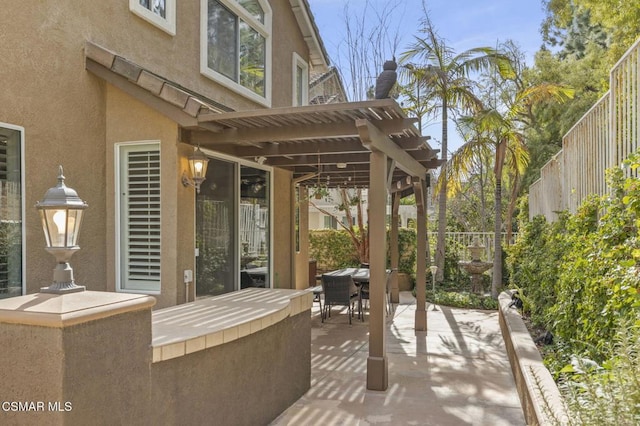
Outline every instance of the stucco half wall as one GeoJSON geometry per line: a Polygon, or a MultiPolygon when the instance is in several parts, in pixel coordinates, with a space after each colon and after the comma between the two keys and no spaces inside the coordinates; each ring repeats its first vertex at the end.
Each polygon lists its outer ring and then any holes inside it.
{"type": "Polygon", "coordinates": [[[32,425],[37,424],[59,425],[110,424],[143,425],[155,424],[194,425],[209,424],[237,426],[267,424],[310,389],[311,371],[311,322],[310,311],[313,295],[307,291],[249,289],[151,313],[155,301],[151,296],[89,291],[64,295],[34,294],[0,301],[0,355],[6,362],[0,373],[0,393],[4,401],[27,404],[15,410],[5,403],[0,411],[0,424],[32,425]],[[162,359],[154,361],[158,352],[162,359]]]}

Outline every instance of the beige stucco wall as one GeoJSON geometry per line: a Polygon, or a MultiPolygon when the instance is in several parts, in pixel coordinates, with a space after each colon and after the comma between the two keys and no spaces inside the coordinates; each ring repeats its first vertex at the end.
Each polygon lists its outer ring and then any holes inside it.
{"type": "Polygon", "coordinates": [[[226,344],[151,365],[151,411],[148,424],[220,425],[239,426],[266,425],[297,400],[309,389],[311,377],[311,324],[309,310],[304,311],[264,329],[226,344]]]}
{"type": "Polygon", "coordinates": [[[300,238],[299,250],[295,254],[295,288],[302,289],[309,287],[309,218],[308,195],[308,188],[300,185],[299,218],[299,240],[300,238]]]}
{"type": "MultiPolygon", "coordinates": [[[[104,158],[105,106],[102,100],[103,86],[84,70],[83,40],[94,31],[85,17],[88,9],[95,7],[95,13],[104,13],[104,6],[79,1],[37,2],[26,7],[24,2],[16,0],[2,1],[3,16],[8,17],[0,28],[0,53],[3,64],[0,69],[0,122],[24,127],[25,177],[25,227],[26,265],[25,269],[27,292],[35,292],[52,281],[52,270],[55,265],[53,257],[44,251],[44,238],[35,205],[44,195],[45,191],[56,184],[57,165],[63,165],[67,185],[74,188],[88,204],[79,238],[81,249],[71,260],[77,282],[96,290],[104,290],[105,259],[105,163],[104,158]]],[[[106,19],[98,27],[107,25],[106,19]]]]}
{"type": "MultiPolygon", "coordinates": [[[[84,45],[90,41],[189,89],[236,110],[264,108],[200,74],[200,0],[177,1],[177,34],[171,36],[130,12],[128,0],[107,0],[96,2],[81,0],[63,0],[33,3],[27,8],[22,0],[7,0],[2,2],[3,15],[10,16],[0,27],[0,53],[4,61],[0,71],[0,122],[25,127],[25,235],[27,292],[32,293],[50,283],[55,260],[43,250],[44,242],[37,212],[33,206],[56,181],[57,165],[63,164],[67,181],[90,206],[85,215],[79,241],[81,249],[71,260],[77,282],[92,290],[114,290],[115,273],[113,144],[117,142],[156,139],[162,142],[163,240],[176,243],[163,245],[163,291],[157,307],[183,302],[185,296],[182,275],[183,269],[193,269],[193,190],[180,185],[179,176],[186,166],[184,158],[189,149],[177,141],[178,128],[175,124],[115,89],[85,69],[84,45]]],[[[292,51],[304,58],[308,57],[308,50],[287,0],[272,0],[273,17],[272,106],[289,106],[292,99],[292,51]]],[[[287,183],[286,191],[276,190],[275,205],[279,219],[274,230],[274,269],[281,287],[292,286],[291,216],[288,212],[290,197],[287,183]],[[287,240],[286,247],[278,244],[282,238],[287,240]]],[[[277,186],[287,182],[287,173],[276,172],[277,186]]]]}
{"type": "Polygon", "coordinates": [[[181,183],[182,171],[188,169],[186,158],[192,151],[192,147],[178,142],[178,127],[175,123],[114,87],[107,84],[107,168],[106,179],[107,193],[112,195],[107,199],[107,227],[108,291],[115,291],[116,278],[115,274],[116,232],[116,218],[115,167],[116,144],[145,141],[160,141],[161,169],[161,283],[162,289],[160,295],[156,295],[158,308],[185,302],[185,291],[183,281],[183,269],[194,269],[194,214],[195,190],[190,187],[185,188],[181,183]]]}
{"type": "MultiPolygon", "coordinates": [[[[296,300],[298,314],[292,305],[282,319],[248,335],[159,362],[153,362],[155,336],[151,310],[152,298],[145,296],[117,295],[98,292],[85,292],[62,296],[38,294],[0,301],[0,355],[4,364],[0,371],[0,393],[3,402],[44,403],[43,408],[30,411],[5,409],[0,410],[0,425],[133,425],[178,424],[254,425],[267,424],[302,396],[311,386],[311,300],[308,296],[303,307],[300,295],[296,300]],[[51,410],[49,403],[59,404],[60,410],[51,410]]],[[[240,313],[237,318],[226,317],[226,323],[242,322],[247,315],[240,313]]],[[[183,344],[193,336],[174,336],[183,344]]],[[[256,303],[245,297],[248,307],[256,303]]],[[[171,344],[161,349],[171,351],[171,344]]]]}
{"type": "Polygon", "coordinates": [[[291,225],[293,220],[291,206],[292,201],[290,187],[291,189],[291,173],[287,171],[275,168],[274,171],[274,194],[272,203],[274,220],[273,221],[273,264],[274,272],[272,276],[273,284],[273,288],[295,288],[293,280],[293,262],[292,239],[293,237],[291,225]]]}

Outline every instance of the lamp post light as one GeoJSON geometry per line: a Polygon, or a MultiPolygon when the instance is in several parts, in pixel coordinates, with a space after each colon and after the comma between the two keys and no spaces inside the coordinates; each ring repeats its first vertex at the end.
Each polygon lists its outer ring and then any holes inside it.
{"type": "Polygon", "coordinates": [[[438,267],[434,265],[429,267],[432,277],[432,290],[434,301],[433,306],[433,310],[436,310],[435,299],[435,288],[436,276],[438,268],[438,267]]]}
{"type": "Polygon", "coordinates": [[[188,158],[189,169],[191,177],[187,176],[185,171],[182,177],[182,182],[184,186],[193,186],[199,194],[201,183],[206,179],[206,175],[209,159],[198,147],[188,158]]]}
{"type": "Polygon", "coordinates": [[[39,209],[46,242],[46,250],[56,258],[57,265],[54,271],[53,282],[50,286],[41,288],[41,292],[48,293],[63,294],[84,291],[86,287],[76,285],[73,276],[73,271],[68,262],[72,255],[81,248],[76,244],[81,224],[84,209],[88,207],[87,203],[81,200],[75,190],[66,186],[64,182],[63,167],[59,166],[58,184],[47,191],[43,199],[35,205],[39,209]]]}

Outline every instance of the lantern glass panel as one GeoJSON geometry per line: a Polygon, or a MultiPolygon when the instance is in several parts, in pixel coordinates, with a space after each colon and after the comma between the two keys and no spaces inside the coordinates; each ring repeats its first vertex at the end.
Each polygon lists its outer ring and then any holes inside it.
{"type": "Polygon", "coordinates": [[[72,247],[77,245],[77,240],[82,218],[83,210],[69,209],[45,209],[41,210],[43,221],[43,227],[48,248],[49,247],[72,247]]]}
{"type": "Polygon", "coordinates": [[[67,222],[67,237],[66,246],[69,247],[76,246],[82,219],[83,215],[83,210],[79,209],[68,209],[67,222]]]}

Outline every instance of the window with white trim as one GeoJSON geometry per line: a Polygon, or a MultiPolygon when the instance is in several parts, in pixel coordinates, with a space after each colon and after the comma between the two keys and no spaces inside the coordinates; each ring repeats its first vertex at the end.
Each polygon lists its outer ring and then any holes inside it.
{"type": "Polygon", "coordinates": [[[297,106],[308,105],[309,78],[309,65],[299,55],[294,52],[293,55],[293,96],[292,105],[297,106]]]}
{"type": "Polygon", "coordinates": [[[23,237],[24,233],[23,220],[23,164],[24,128],[7,124],[0,123],[0,299],[15,296],[21,296],[24,292],[24,248],[23,237]]]}
{"type": "Polygon", "coordinates": [[[268,106],[270,102],[271,20],[271,8],[265,0],[201,0],[201,72],[208,77],[241,94],[268,106]]]}
{"type": "Polygon", "coordinates": [[[172,35],[176,35],[176,16],[175,12],[176,6],[176,0],[129,0],[129,9],[135,14],[155,26],[172,35]]]}
{"type": "Polygon", "coordinates": [[[118,153],[117,164],[119,168],[117,187],[119,210],[118,236],[119,240],[118,272],[118,289],[123,291],[160,292],[161,231],[160,198],[160,142],[121,144],[117,146],[118,153]]]}

